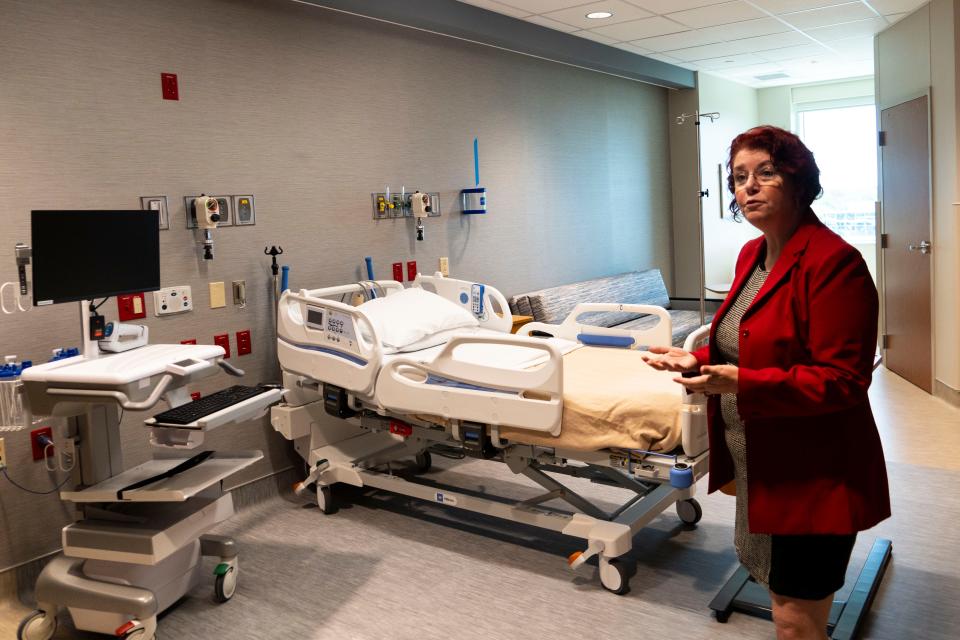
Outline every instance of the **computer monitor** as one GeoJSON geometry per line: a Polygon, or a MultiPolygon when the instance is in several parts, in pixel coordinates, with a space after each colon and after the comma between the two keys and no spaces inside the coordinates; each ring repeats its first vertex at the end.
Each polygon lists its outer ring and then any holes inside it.
{"type": "Polygon", "coordinates": [[[68,211],[32,211],[31,220],[33,267],[33,299],[36,306],[157,290],[160,286],[159,235],[158,212],[153,210],[72,210],[68,211]]]}

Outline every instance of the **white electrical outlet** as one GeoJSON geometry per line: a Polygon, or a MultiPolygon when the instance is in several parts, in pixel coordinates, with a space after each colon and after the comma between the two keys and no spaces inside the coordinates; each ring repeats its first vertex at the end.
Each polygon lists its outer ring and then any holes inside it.
{"type": "Polygon", "coordinates": [[[0,469],[4,469],[7,465],[5,447],[5,442],[4,438],[0,438],[0,469]]]}
{"type": "Polygon", "coordinates": [[[449,277],[449,262],[448,257],[444,256],[439,258],[439,270],[441,274],[445,277],[449,277]]]}
{"type": "Polygon", "coordinates": [[[193,309],[193,298],[190,286],[166,287],[153,293],[154,301],[154,311],[156,316],[161,316],[192,311],[193,309]]]}

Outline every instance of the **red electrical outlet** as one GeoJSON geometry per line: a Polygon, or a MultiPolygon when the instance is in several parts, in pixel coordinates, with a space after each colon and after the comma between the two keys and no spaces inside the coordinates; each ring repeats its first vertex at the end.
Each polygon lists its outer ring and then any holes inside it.
{"type": "Polygon", "coordinates": [[[403,282],[403,266],[401,262],[396,262],[392,264],[393,273],[393,277],[395,281],[399,282],[403,282]]]}
{"type": "Polygon", "coordinates": [[[161,73],[162,93],[164,100],[179,100],[178,85],[177,75],[170,73],[161,73]]]}
{"type": "Polygon", "coordinates": [[[117,297],[118,313],[119,322],[122,322],[144,318],[146,317],[145,299],[143,293],[123,295],[117,297]]]}
{"type": "Polygon", "coordinates": [[[44,427],[31,432],[30,437],[33,459],[35,462],[54,455],[54,447],[41,444],[40,440],[41,436],[45,436],[52,443],[53,439],[51,427],[44,427]]]}
{"type": "Polygon", "coordinates": [[[250,329],[236,332],[236,336],[237,352],[238,356],[250,354],[252,350],[250,329]]]}
{"type": "Polygon", "coordinates": [[[214,337],[214,344],[220,346],[224,349],[225,353],[224,358],[229,359],[231,355],[229,338],[229,334],[220,334],[215,336],[214,337]]]}
{"type": "Polygon", "coordinates": [[[196,345],[197,343],[196,339],[186,339],[180,341],[180,344],[185,345],[196,345]]]}
{"type": "Polygon", "coordinates": [[[417,270],[417,265],[416,261],[407,261],[407,277],[408,281],[412,282],[416,279],[418,271],[417,270]]]}
{"type": "Polygon", "coordinates": [[[200,392],[194,392],[190,393],[192,401],[196,401],[201,399],[201,397],[202,397],[200,392]]]}

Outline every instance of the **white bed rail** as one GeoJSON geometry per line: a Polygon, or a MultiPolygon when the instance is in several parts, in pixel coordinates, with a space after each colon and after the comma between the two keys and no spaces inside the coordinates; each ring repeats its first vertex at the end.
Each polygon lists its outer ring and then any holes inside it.
{"type": "Polygon", "coordinates": [[[464,307],[478,318],[481,327],[488,329],[509,333],[512,328],[512,317],[507,299],[500,291],[489,285],[444,277],[439,272],[432,276],[418,275],[412,286],[419,287],[437,294],[444,298],[464,307]],[[473,288],[477,285],[482,286],[483,296],[482,313],[478,315],[472,310],[473,288]]]}
{"type": "Polygon", "coordinates": [[[546,340],[505,335],[501,337],[460,335],[452,338],[435,360],[427,364],[408,358],[397,358],[384,367],[377,382],[377,398],[385,408],[402,413],[428,414],[495,425],[506,425],[558,435],[561,427],[562,407],[562,355],[557,347],[546,340]],[[546,358],[542,365],[534,368],[506,368],[474,363],[457,357],[458,346],[481,344],[486,346],[505,345],[541,351],[546,358]]]}
{"type": "MultiPolygon", "coordinates": [[[[682,404],[682,445],[685,453],[693,458],[709,448],[709,438],[706,413],[707,399],[703,393],[688,393],[685,388],[681,388],[682,404]]],[[[682,348],[690,353],[708,344],[711,324],[699,328],[688,335],[682,348]]]]}
{"type": "MultiPolygon", "coordinates": [[[[333,287],[284,293],[279,303],[277,325],[278,332],[277,349],[279,361],[283,369],[318,381],[335,381],[338,385],[356,393],[367,395],[372,392],[383,355],[380,339],[372,323],[362,310],[330,298],[364,293],[365,288],[357,283],[333,287]]],[[[404,289],[400,283],[393,281],[376,281],[379,290],[386,295],[404,289]]]]}
{"type": "Polygon", "coordinates": [[[529,335],[535,331],[546,333],[552,336],[589,344],[635,349],[645,348],[654,345],[668,345],[672,343],[672,324],[668,310],[658,306],[637,304],[595,303],[579,303],[558,326],[540,322],[527,323],[520,328],[517,335],[529,335]],[[655,326],[645,329],[623,329],[615,327],[605,327],[583,324],[577,321],[585,313],[620,312],[655,315],[660,319],[655,326]]]}

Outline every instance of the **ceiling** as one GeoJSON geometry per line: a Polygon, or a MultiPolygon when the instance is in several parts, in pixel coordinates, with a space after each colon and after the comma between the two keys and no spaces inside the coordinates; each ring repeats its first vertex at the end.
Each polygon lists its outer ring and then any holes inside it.
{"type": "Polygon", "coordinates": [[[693,70],[709,73],[757,88],[873,75],[873,36],[929,0],[728,0],[459,0],[466,3],[693,70]],[[613,15],[600,19],[586,18],[591,12],[607,12],[613,15]]]}

